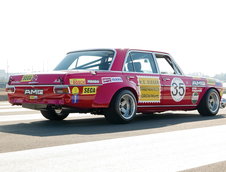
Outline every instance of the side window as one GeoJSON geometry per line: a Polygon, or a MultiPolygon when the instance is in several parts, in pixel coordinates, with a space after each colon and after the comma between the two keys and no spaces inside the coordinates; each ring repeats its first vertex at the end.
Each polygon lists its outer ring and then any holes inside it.
{"type": "Polygon", "coordinates": [[[174,63],[169,56],[166,55],[156,54],[156,58],[161,75],[162,74],[168,74],[170,75],[177,74],[181,75],[181,72],[180,71],[174,63]]]}
{"type": "Polygon", "coordinates": [[[157,73],[157,71],[153,56],[151,53],[136,52],[132,52],[128,54],[127,60],[124,66],[124,71],[131,72],[148,73],[157,73]]]}

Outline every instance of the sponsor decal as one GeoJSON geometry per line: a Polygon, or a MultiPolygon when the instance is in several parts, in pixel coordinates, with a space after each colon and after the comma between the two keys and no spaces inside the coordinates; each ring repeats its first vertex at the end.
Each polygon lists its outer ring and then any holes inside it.
{"type": "Polygon", "coordinates": [[[78,94],[79,92],[79,88],[77,87],[73,87],[71,92],[73,93],[71,94],[78,94]]]}
{"type": "Polygon", "coordinates": [[[34,75],[23,75],[22,80],[21,78],[21,82],[25,82],[32,81],[34,75]]]}
{"type": "Polygon", "coordinates": [[[96,94],[97,88],[98,87],[83,87],[83,91],[82,94],[96,94]]]}
{"type": "Polygon", "coordinates": [[[206,85],[205,81],[195,80],[192,81],[192,86],[205,86],[206,85]]]}
{"type": "Polygon", "coordinates": [[[123,82],[122,78],[120,77],[102,77],[102,82],[103,84],[112,83],[123,82]]]}
{"type": "Polygon", "coordinates": [[[77,93],[76,95],[72,95],[72,103],[75,103],[73,104],[78,103],[79,99],[79,95],[77,93]]]}
{"type": "Polygon", "coordinates": [[[147,102],[156,103],[160,103],[161,92],[160,88],[161,89],[160,81],[159,77],[154,77],[142,76],[138,76],[138,80],[140,92],[139,101],[140,102],[149,103],[147,102]]]}
{"type": "Polygon", "coordinates": [[[24,92],[25,95],[43,95],[44,94],[44,90],[38,89],[25,89],[24,92]]]}
{"type": "Polygon", "coordinates": [[[193,87],[192,88],[192,92],[202,92],[203,90],[203,88],[193,87]]]}
{"type": "Polygon", "coordinates": [[[111,78],[109,77],[103,77],[102,80],[103,85],[104,84],[111,83],[111,78]]]}
{"type": "Polygon", "coordinates": [[[221,87],[223,86],[222,82],[216,82],[216,86],[221,87]]]}
{"type": "Polygon", "coordinates": [[[87,83],[92,84],[97,84],[101,82],[98,80],[87,80],[87,83]]]}
{"type": "Polygon", "coordinates": [[[220,96],[222,97],[224,93],[224,89],[220,89],[220,96]]]}
{"type": "Polygon", "coordinates": [[[111,80],[113,82],[123,82],[122,78],[120,77],[112,77],[111,80]]]}
{"type": "Polygon", "coordinates": [[[178,78],[173,78],[173,80],[171,82],[171,87],[170,92],[171,90],[171,96],[175,102],[181,102],[179,101],[183,100],[184,97],[186,93],[186,87],[182,79],[178,78]]]}
{"type": "Polygon", "coordinates": [[[192,103],[195,104],[197,103],[199,98],[199,94],[196,92],[194,93],[192,93],[192,103]]]}
{"type": "Polygon", "coordinates": [[[212,78],[208,79],[207,80],[207,84],[210,85],[215,85],[216,84],[216,80],[214,79],[210,79],[212,78]]]}
{"type": "Polygon", "coordinates": [[[85,85],[86,84],[86,80],[84,79],[73,79],[73,78],[69,80],[70,84],[73,85],[85,85]]]}
{"type": "Polygon", "coordinates": [[[38,96],[29,96],[29,99],[33,100],[38,99],[38,96]]]}
{"type": "Polygon", "coordinates": [[[210,78],[208,79],[207,80],[207,84],[210,85],[221,87],[223,86],[223,83],[221,81],[210,78]]]}

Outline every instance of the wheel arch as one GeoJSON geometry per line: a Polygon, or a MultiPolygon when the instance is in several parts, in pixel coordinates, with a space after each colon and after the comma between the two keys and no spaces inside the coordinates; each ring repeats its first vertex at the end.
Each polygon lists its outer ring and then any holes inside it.
{"type": "Polygon", "coordinates": [[[210,87],[206,89],[205,92],[204,91],[201,99],[200,98],[198,105],[196,106],[200,106],[200,104],[207,93],[210,89],[212,89],[216,90],[219,96],[220,98],[221,96],[220,95],[220,91],[216,88],[214,87],[210,87]]]}
{"type": "Polygon", "coordinates": [[[124,90],[128,90],[132,92],[135,97],[137,102],[138,102],[138,95],[135,89],[131,87],[124,87],[119,89],[114,93],[114,95],[112,97],[110,102],[112,102],[113,98],[120,92],[124,90]]]}
{"type": "Polygon", "coordinates": [[[103,94],[98,94],[95,99],[92,106],[95,108],[108,108],[113,99],[119,92],[123,90],[127,90],[131,91],[134,95],[136,99],[137,103],[138,101],[138,94],[136,90],[137,89],[130,86],[123,86],[125,87],[117,86],[117,88],[115,84],[115,87],[107,88],[103,88],[105,89],[101,91],[104,92],[108,92],[108,94],[105,95],[103,99],[103,94]],[[110,92],[109,92],[109,88],[112,91],[110,92]]]}

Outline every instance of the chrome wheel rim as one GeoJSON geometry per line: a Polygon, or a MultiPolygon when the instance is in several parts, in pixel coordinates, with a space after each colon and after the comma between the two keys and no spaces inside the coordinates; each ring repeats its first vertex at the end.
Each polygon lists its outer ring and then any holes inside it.
{"type": "Polygon", "coordinates": [[[135,112],[135,102],[134,98],[130,95],[128,94],[126,94],[122,96],[119,103],[119,110],[120,114],[124,119],[128,120],[133,117],[133,116],[135,112]]]}
{"type": "Polygon", "coordinates": [[[219,108],[220,103],[219,98],[219,97],[216,92],[211,92],[213,93],[210,93],[208,100],[208,102],[209,110],[213,113],[217,112],[217,111],[219,108]]]}

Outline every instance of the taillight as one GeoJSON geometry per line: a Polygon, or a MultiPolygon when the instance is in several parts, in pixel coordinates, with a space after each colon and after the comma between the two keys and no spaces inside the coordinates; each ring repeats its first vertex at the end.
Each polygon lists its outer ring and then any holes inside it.
{"type": "Polygon", "coordinates": [[[16,90],[14,86],[7,86],[6,88],[6,92],[9,93],[15,93],[15,89],[16,90]]]}
{"type": "Polygon", "coordinates": [[[54,86],[54,89],[53,90],[55,94],[70,94],[70,90],[68,86],[54,86]]]}

